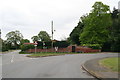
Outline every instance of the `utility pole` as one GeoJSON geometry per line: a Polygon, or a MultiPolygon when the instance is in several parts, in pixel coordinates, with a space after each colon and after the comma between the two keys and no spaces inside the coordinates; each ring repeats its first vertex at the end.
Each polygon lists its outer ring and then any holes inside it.
{"type": "Polygon", "coordinates": [[[52,52],[53,50],[53,32],[54,34],[53,29],[53,21],[51,22],[51,26],[52,38],[52,42],[51,47],[52,45],[52,52]]]}
{"type": "Polygon", "coordinates": [[[0,40],[1,38],[1,28],[0,30],[0,40]]]}
{"type": "Polygon", "coordinates": [[[52,41],[53,39],[53,20],[51,23],[51,27],[52,37],[52,41]]]}

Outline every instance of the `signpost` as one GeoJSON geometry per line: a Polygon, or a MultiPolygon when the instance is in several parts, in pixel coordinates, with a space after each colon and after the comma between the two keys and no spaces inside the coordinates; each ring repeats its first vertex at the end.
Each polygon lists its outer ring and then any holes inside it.
{"type": "Polygon", "coordinates": [[[37,44],[38,44],[35,40],[35,46],[34,44],[35,48],[35,53],[36,55],[37,48],[37,44]]]}

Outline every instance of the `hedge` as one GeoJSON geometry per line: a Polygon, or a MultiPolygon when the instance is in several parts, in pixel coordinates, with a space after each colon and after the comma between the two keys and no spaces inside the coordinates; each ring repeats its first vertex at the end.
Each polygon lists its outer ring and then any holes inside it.
{"type": "Polygon", "coordinates": [[[30,44],[25,44],[21,45],[21,50],[24,51],[28,50],[29,49],[34,49],[35,48],[34,45],[30,44]]]}

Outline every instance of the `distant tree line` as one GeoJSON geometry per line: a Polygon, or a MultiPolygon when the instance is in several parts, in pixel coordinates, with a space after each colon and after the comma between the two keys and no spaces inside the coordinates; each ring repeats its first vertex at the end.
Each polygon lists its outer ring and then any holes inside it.
{"type": "MultiPolygon", "coordinates": [[[[12,31],[6,34],[6,38],[8,39],[4,40],[0,38],[0,43],[2,43],[0,47],[0,50],[3,51],[13,50],[17,49],[21,49],[23,51],[30,49],[36,48],[35,47],[35,46],[31,44],[27,45],[23,43],[29,43],[31,42],[27,39],[24,39],[22,33],[21,35],[20,31],[16,30],[14,31],[12,31]]],[[[41,31],[37,34],[39,35],[34,36],[31,38],[33,41],[33,43],[37,42],[38,43],[37,48],[43,49],[46,48],[51,48],[52,41],[50,36],[49,35],[46,31],[41,31]]],[[[53,42],[53,47],[57,47],[62,48],[66,47],[70,44],[66,41],[55,41],[57,42],[53,42]]]]}
{"type": "Polygon", "coordinates": [[[95,2],[95,4],[91,7],[93,8],[90,13],[82,16],[79,21],[78,25],[74,28],[70,34],[70,37],[68,39],[71,44],[75,44],[85,46],[92,47],[90,48],[102,49],[102,51],[111,51],[120,52],[120,33],[119,35],[120,31],[120,12],[117,11],[119,10],[114,8],[113,12],[110,12],[109,6],[104,4],[101,2],[95,2]]]}
{"type": "MultiPolygon", "coordinates": [[[[29,43],[31,42],[27,39],[24,39],[22,33],[21,35],[20,31],[16,30],[14,31],[10,31],[12,32],[7,33],[5,37],[8,39],[4,40],[0,38],[1,47],[0,48],[1,51],[5,51],[9,50],[20,49],[21,47],[25,49],[31,48],[35,48],[34,47],[33,45],[29,45],[29,46],[24,45],[24,43],[29,43]]],[[[51,41],[49,34],[45,31],[40,31],[38,35],[37,36],[33,36],[31,39],[34,41],[32,42],[39,41],[51,41]]]]}
{"type": "Polygon", "coordinates": [[[20,31],[16,30],[14,31],[12,31],[6,34],[6,38],[8,39],[4,40],[0,38],[0,41],[2,45],[1,47],[1,51],[5,51],[17,49],[20,49],[20,45],[24,44],[22,43],[31,42],[27,39],[24,39],[22,33],[21,35],[20,31]]]}

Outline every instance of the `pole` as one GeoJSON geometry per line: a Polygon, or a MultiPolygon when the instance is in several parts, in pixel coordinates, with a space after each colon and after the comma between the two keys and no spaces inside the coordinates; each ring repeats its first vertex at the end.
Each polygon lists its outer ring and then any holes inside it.
{"type": "Polygon", "coordinates": [[[37,43],[36,41],[34,47],[35,45],[35,55],[37,51],[37,43]]]}
{"type": "Polygon", "coordinates": [[[36,44],[35,46],[35,55],[36,53],[36,44]]]}
{"type": "Polygon", "coordinates": [[[51,43],[52,49],[52,53],[53,51],[53,21],[51,22],[51,26],[52,38],[52,45],[51,43]]]}
{"type": "Polygon", "coordinates": [[[0,30],[0,40],[1,38],[1,28],[0,30]]]}
{"type": "Polygon", "coordinates": [[[53,20],[51,23],[51,29],[52,31],[51,30],[52,34],[52,41],[53,39],[53,20]]]}

